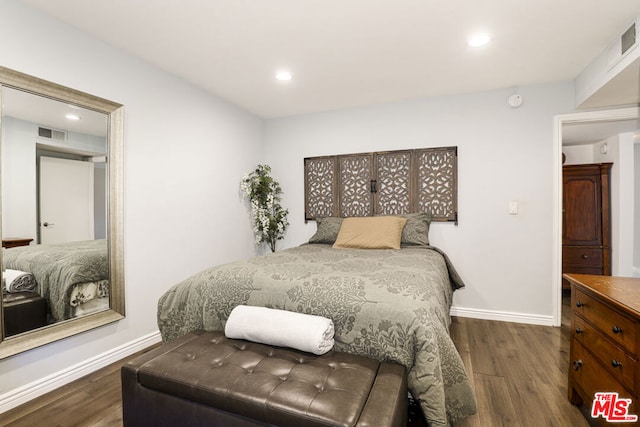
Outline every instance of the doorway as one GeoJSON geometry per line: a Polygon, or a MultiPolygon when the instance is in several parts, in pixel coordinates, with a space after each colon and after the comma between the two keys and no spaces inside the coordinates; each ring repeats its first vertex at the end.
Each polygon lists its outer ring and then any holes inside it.
{"type": "MultiPolygon", "coordinates": [[[[554,126],[554,161],[553,178],[555,191],[554,204],[555,217],[553,223],[553,240],[554,244],[553,251],[553,293],[552,297],[554,309],[554,326],[560,326],[562,318],[562,234],[562,165],[563,143],[570,128],[582,127],[586,129],[591,128],[593,135],[599,129],[609,128],[612,136],[618,127],[614,125],[623,123],[634,125],[636,131],[640,128],[639,118],[640,109],[636,107],[611,110],[594,111],[561,115],[555,117],[554,126]]],[[[621,132],[625,132],[629,128],[623,127],[621,132]]]]}

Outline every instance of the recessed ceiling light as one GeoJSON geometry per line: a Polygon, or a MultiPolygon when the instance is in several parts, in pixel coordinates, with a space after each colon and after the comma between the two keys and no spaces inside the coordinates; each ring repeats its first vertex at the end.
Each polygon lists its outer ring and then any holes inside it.
{"type": "Polygon", "coordinates": [[[65,117],[70,120],[77,121],[81,119],[81,117],[77,115],[73,114],[67,114],[65,117]]]}
{"type": "Polygon", "coordinates": [[[485,45],[488,44],[491,39],[490,35],[485,33],[479,33],[481,34],[476,34],[471,37],[468,41],[468,45],[471,47],[480,47],[485,45]]]}
{"type": "Polygon", "coordinates": [[[292,75],[289,71],[281,70],[283,71],[278,71],[276,74],[276,79],[280,81],[288,81],[292,79],[292,75]]]}

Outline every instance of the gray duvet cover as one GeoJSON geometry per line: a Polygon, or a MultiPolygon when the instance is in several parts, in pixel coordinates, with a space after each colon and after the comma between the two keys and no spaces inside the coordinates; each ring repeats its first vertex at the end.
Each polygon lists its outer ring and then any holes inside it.
{"type": "Polygon", "coordinates": [[[401,363],[407,368],[409,389],[412,395],[419,400],[428,422],[432,426],[448,425],[475,412],[475,398],[461,359],[448,333],[453,290],[464,285],[445,255],[435,248],[409,247],[398,250],[372,250],[336,249],[324,244],[309,244],[271,254],[207,269],[174,286],[161,297],[158,304],[158,324],[164,341],[168,341],[194,330],[222,330],[232,309],[241,304],[282,309],[332,318],[335,326],[335,350],[401,363]]]}
{"type": "Polygon", "coordinates": [[[53,322],[72,318],[72,304],[71,297],[73,289],[78,285],[93,282],[100,283],[101,295],[108,294],[109,267],[106,240],[87,241],[52,244],[45,244],[17,247],[3,250],[3,269],[13,269],[32,273],[37,281],[40,295],[48,301],[53,322]]]}

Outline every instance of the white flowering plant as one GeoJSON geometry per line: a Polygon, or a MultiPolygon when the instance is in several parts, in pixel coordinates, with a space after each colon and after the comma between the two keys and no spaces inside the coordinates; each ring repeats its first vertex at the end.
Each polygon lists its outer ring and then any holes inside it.
{"type": "Polygon", "coordinates": [[[287,220],[288,210],[283,208],[280,204],[282,192],[279,182],[270,176],[271,168],[267,165],[258,165],[255,170],[242,176],[241,189],[250,200],[253,219],[253,230],[255,237],[256,245],[265,242],[269,244],[271,251],[275,253],[276,241],[282,239],[289,224],[287,220]]]}

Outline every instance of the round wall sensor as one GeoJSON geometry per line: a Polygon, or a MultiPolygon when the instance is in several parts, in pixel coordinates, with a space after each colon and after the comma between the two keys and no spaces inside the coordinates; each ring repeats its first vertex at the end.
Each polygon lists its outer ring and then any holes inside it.
{"type": "Polygon", "coordinates": [[[606,154],[608,151],[608,145],[607,143],[603,143],[600,147],[600,153],[602,154],[606,154]]]}
{"type": "Polygon", "coordinates": [[[508,103],[511,107],[516,108],[522,105],[523,101],[523,97],[519,94],[514,94],[508,97],[508,103]]]}

